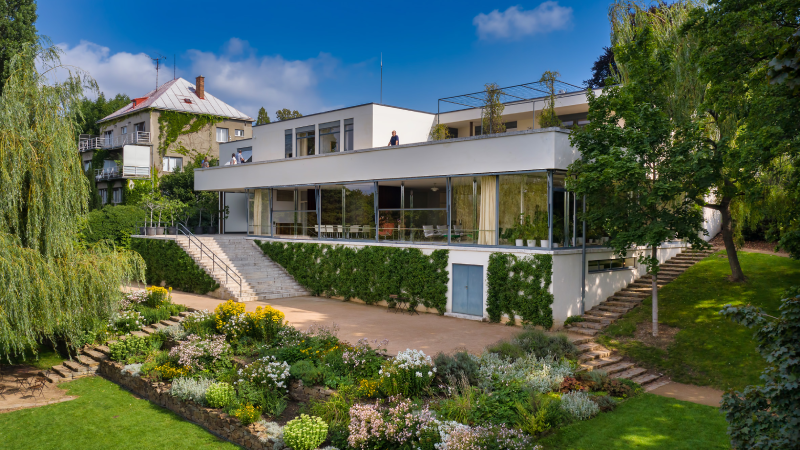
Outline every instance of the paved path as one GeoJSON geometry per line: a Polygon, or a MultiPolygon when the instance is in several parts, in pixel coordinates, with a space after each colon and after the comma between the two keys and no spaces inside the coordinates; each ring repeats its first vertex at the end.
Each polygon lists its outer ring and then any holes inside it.
{"type": "MultiPolygon", "coordinates": [[[[314,323],[328,325],[335,323],[339,328],[338,337],[353,344],[361,338],[389,340],[388,350],[391,355],[408,348],[419,349],[431,355],[441,352],[451,352],[457,349],[464,348],[473,353],[479,353],[486,346],[520,332],[521,328],[428,314],[411,315],[387,312],[386,308],[311,296],[262,301],[246,302],[246,311],[253,311],[256,307],[269,304],[283,312],[291,325],[304,330],[314,323]]],[[[211,310],[224,301],[207,296],[173,291],[173,301],[194,308],[211,310]]]]}
{"type": "Polygon", "coordinates": [[[651,391],[649,393],[658,395],[710,406],[719,407],[722,397],[723,391],[718,390],[710,387],[697,386],[673,382],[669,383],[651,391]]]}

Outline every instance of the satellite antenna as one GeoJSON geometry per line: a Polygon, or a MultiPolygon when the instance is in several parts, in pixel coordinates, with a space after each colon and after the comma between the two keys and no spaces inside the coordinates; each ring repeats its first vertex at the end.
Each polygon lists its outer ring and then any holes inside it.
{"type": "Polygon", "coordinates": [[[166,60],[166,57],[158,53],[158,57],[150,57],[150,59],[154,60],[156,64],[156,72],[157,70],[156,79],[156,89],[157,91],[159,85],[158,82],[158,74],[160,67],[160,61],[162,60],[166,60]]]}
{"type": "Polygon", "coordinates": [[[381,51],[380,62],[380,66],[381,72],[380,77],[380,104],[383,104],[382,99],[382,72],[383,74],[382,65],[382,53],[381,51]]]}

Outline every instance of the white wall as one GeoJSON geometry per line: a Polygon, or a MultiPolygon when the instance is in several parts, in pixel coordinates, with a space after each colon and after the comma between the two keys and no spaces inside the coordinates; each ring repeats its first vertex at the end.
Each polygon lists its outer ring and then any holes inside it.
{"type": "Polygon", "coordinates": [[[228,217],[225,221],[224,229],[225,233],[239,233],[247,231],[247,220],[248,216],[247,211],[247,194],[243,193],[225,193],[225,204],[229,209],[229,213],[228,217]]]}
{"type": "Polygon", "coordinates": [[[373,124],[372,128],[373,138],[371,147],[381,147],[388,146],[391,136],[391,132],[395,130],[400,139],[401,145],[428,141],[430,130],[435,121],[435,114],[432,114],[375,104],[373,107],[373,124]]]}
{"type": "Polygon", "coordinates": [[[469,174],[511,172],[542,169],[565,169],[577,156],[576,150],[569,146],[567,130],[547,129],[462,138],[444,141],[426,142],[395,147],[329,154],[195,170],[195,188],[199,190],[239,190],[247,188],[288,185],[300,185],[368,180],[469,174]]]}
{"type": "Polygon", "coordinates": [[[709,241],[715,237],[721,230],[721,215],[719,211],[713,210],[709,208],[703,208],[704,219],[704,223],[703,227],[708,231],[708,235],[702,237],[704,240],[709,241]]]}
{"type": "Polygon", "coordinates": [[[150,158],[151,148],[150,146],[132,145],[123,145],[123,166],[145,167],[150,168],[150,158]]]}

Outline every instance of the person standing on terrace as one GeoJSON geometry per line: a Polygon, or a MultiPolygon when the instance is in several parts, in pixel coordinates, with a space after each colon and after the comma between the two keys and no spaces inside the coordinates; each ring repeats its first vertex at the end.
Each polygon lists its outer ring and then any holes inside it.
{"type": "Polygon", "coordinates": [[[399,143],[399,136],[397,136],[396,131],[393,130],[392,132],[392,136],[390,140],[388,145],[391,146],[401,145],[399,143]]]}

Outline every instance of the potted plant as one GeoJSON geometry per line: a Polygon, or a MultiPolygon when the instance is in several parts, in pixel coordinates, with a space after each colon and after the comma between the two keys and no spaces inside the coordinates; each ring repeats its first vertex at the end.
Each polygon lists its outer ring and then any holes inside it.
{"type": "Polygon", "coordinates": [[[507,241],[515,241],[516,246],[523,246],[524,241],[521,236],[520,227],[513,227],[501,232],[500,238],[507,241]]]}
{"type": "Polygon", "coordinates": [[[167,229],[167,234],[172,235],[177,235],[177,227],[175,224],[176,218],[180,216],[182,212],[187,206],[179,200],[175,199],[173,200],[168,200],[165,209],[165,213],[171,224],[167,229]]]}
{"type": "Polygon", "coordinates": [[[534,214],[534,218],[532,222],[532,228],[536,237],[540,242],[540,247],[550,248],[548,215],[547,210],[543,211],[537,206],[534,214]]]}
{"type": "Polygon", "coordinates": [[[145,234],[149,236],[156,235],[156,229],[153,225],[153,217],[154,213],[157,209],[160,195],[156,192],[152,192],[144,195],[140,204],[142,208],[149,212],[149,226],[146,221],[145,234]]]}
{"type": "Polygon", "coordinates": [[[169,200],[162,197],[156,201],[156,209],[158,212],[157,226],[155,228],[155,235],[160,236],[164,234],[164,228],[161,221],[162,215],[166,208],[167,203],[169,200]]]}

